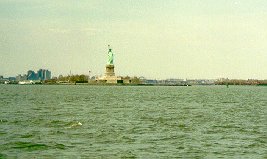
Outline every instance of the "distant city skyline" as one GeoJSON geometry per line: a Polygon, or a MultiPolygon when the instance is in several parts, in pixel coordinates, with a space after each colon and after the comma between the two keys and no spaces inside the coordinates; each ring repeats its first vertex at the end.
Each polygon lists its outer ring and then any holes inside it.
{"type": "Polygon", "coordinates": [[[158,1],[146,0],[142,1],[116,0],[105,1],[101,0],[90,0],[86,1],[78,0],[63,1],[43,0],[0,0],[0,75],[5,77],[16,76],[30,70],[36,70],[43,68],[50,70],[53,74],[52,76],[67,75],[71,72],[75,74],[83,74],[100,75],[104,74],[108,50],[107,46],[110,44],[115,54],[114,64],[117,75],[126,76],[143,76],[149,78],[165,79],[169,78],[208,79],[228,78],[233,79],[267,79],[267,4],[267,0],[216,0],[205,0],[201,1],[189,0],[174,0],[158,1]]]}

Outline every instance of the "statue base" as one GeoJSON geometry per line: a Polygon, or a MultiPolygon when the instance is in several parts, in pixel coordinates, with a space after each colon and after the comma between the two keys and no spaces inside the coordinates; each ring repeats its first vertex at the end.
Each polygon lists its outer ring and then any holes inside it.
{"type": "Polygon", "coordinates": [[[106,71],[105,75],[106,77],[110,77],[115,76],[114,67],[114,65],[112,65],[108,64],[107,66],[106,64],[106,71]]]}
{"type": "Polygon", "coordinates": [[[125,78],[125,79],[119,76],[115,76],[114,65],[110,64],[107,64],[106,66],[106,70],[105,75],[101,77],[97,77],[96,80],[97,83],[102,84],[111,84],[126,83],[130,83],[130,81],[131,83],[130,78],[125,78]]]}

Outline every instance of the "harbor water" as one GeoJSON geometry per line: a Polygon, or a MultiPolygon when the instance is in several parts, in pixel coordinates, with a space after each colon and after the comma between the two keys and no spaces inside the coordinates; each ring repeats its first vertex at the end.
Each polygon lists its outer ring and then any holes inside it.
{"type": "Polygon", "coordinates": [[[258,159],[267,158],[267,87],[253,86],[209,86],[175,87],[171,86],[100,86],[78,85],[0,85],[0,158],[249,158],[258,159]]]}

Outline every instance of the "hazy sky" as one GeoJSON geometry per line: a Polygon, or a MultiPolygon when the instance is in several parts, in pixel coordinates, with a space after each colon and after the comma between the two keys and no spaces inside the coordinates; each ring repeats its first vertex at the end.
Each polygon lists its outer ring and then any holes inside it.
{"type": "Polygon", "coordinates": [[[107,44],[111,45],[115,54],[115,70],[117,75],[142,76],[149,78],[219,78],[224,77],[249,79],[247,78],[267,79],[267,0],[261,0],[131,0],[0,0],[0,75],[13,76],[26,73],[30,69],[36,71],[40,68],[45,68],[52,71],[52,76],[67,75],[70,71],[74,74],[87,74],[90,69],[93,75],[103,75],[105,71],[105,65],[107,61],[107,44]]]}

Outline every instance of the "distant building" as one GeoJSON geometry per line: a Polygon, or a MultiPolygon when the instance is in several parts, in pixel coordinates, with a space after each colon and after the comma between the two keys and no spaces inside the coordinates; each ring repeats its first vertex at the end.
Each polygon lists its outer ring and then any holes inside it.
{"type": "Polygon", "coordinates": [[[27,72],[27,80],[38,80],[37,75],[34,71],[30,70],[27,72]]]}
{"type": "Polygon", "coordinates": [[[147,79],[143,82],[146,84],[157,84],[159,82],[155,79],[147,79]]]}
{"type": "Polygon", "coordinates": [[[8,77],[8,80],[11,81],[16,81],[16,77],[8,77]]]}
{"type": "Polygon", "coordinates": [[[39,69],[37,72],[38,79],[40,80],[44,80],[44,70],[43,69],[39,69]]]}
{"type": "Polygon", "coordinates": [[[51,79],[51,71],[43,69],[39,69],[37,72],[37,76],[39,80],[47,80],[51,79]]]}
{"type": "Polygon", "coordinates": [[[27,75],[26,74],[22,75],[20,73],[17,77],[16,75],[16,81],[23,81],[27,80],[27,75]]]}
{"type": "Polygon", "coordinates": [[[47,70],[45,72],[44,79],[47,80],[51,79],[51,71],[47,70]]]}
{"type": "Polygon", "coordinates": [[[43,69],[39,69],[36,74],[34,71],[30,70],[27,72],[27,80],[47,80],[51,79],[51,71],[43,69]]]}

